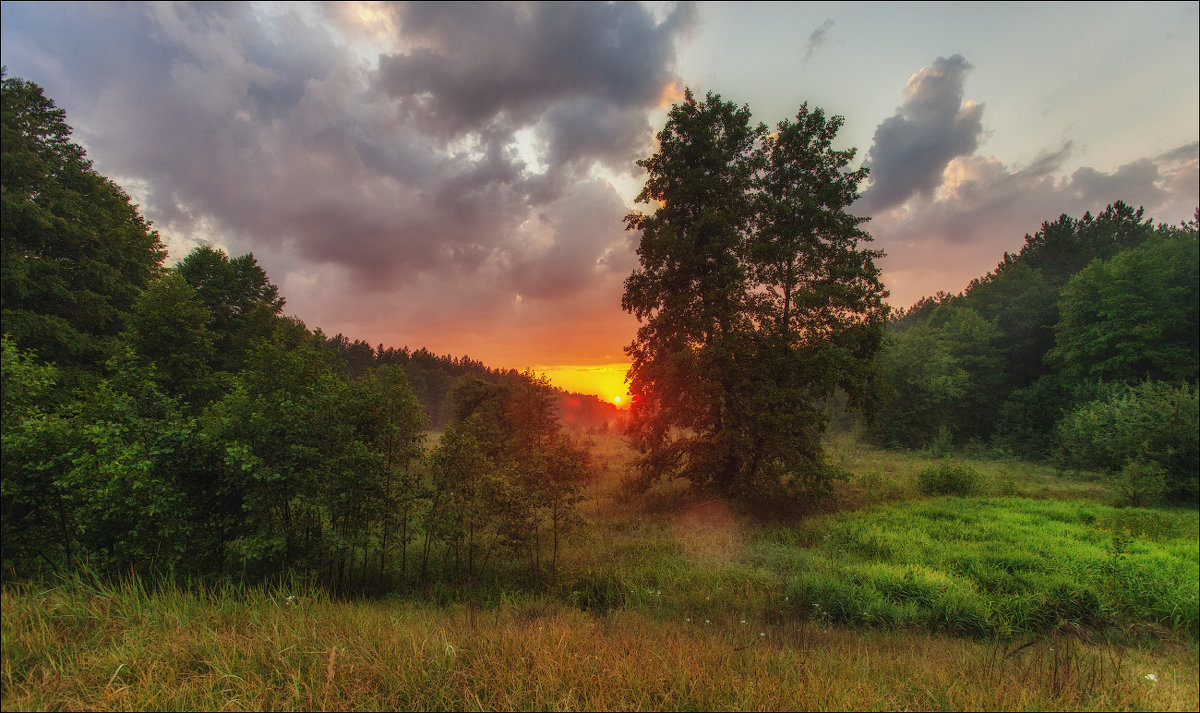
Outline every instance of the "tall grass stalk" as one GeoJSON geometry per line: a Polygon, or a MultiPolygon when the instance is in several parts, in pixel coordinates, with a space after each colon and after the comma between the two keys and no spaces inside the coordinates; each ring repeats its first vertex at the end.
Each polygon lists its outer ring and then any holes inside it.
{"type": "Polygon", "coordinates": [[[882,708],[1195,709],[1197,650],[1189,646],[1119,647],[1067,637],[1041,639],[1012,653],[1016,646],[919,633],[855,632],[802,620],[689,622],[621,608],[596,615],[545,598],[525,597],[487,608],[464,605],[437,607],[400,602],[340,602],[279,588],[223,589],[192,593],[172,586],[144,587],[133,581],[109,588],[78,578],[50,586],[16,585],[3,588],[3,708],[8,709],[423,709],[446,710],[519,709],[701,709],[882,708]]]}

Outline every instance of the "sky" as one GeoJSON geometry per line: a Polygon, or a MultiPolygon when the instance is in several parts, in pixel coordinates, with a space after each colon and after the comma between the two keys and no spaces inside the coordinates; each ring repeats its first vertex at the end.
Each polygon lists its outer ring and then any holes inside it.
{"type": "Polygon", "coordinates": [[[619,308],[624,279],[637,267],[637,235],[623,228],[645,177],[635,161],[654,152],[654,136],[685,87],[751,107],[755,120],[773,126],[807,103],[846,118],[836,146],[857,149],[855,163],[872,169],[851,212],[867,217],[892,305],[902,307],[939,291],[958,292],[1049,219],[1099,211],[1117,199],[1141,206],[1160,223],[1189,220],[1200,203],[1200,24],[1196,2],[1119,4],[679,3],[428,4],[348,3],[320,4],[226,3],[118,4],[4,3],[0,15],[0,55],[9,75],[38,83],[63,110],[97,169],[123,186],[158,230],[173,262],[201,243],[256,256],[288,301],[284,310],[327,334],[476,358],[493,367],[542,370],[558,385],[611,399],[623,395],[624,348],[632,341],[638,322],[619,308]]]}

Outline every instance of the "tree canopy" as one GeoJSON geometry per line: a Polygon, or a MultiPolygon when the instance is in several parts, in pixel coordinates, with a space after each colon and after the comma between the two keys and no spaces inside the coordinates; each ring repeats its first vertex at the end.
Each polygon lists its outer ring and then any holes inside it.
{"type": "Polygon", "coordinates": [[[0,92],[0,114],[2,118],[2,182],[0,300],[4,329],[19,348],[31,350],[62,367],[98,371],[113,352],[115,336],[126,327],[124,319],[139,297],[140,291],[159,274],[166,254],[158,236],[120,187],[94,170],[83,149],[73,141],[64,114],[36,84],[3,75],[0,92]]]}
{"type": "Polygon", "coordinates": [[[659,152],[639,162],[649,175],[638,202],[657,204],[652,213],[634,212],[626,218],[627,229],[641,231],[640,266],[627,280],[621,305],[642,323],[628,352],[633,403],[630,432],[640,452],[643,477],[681,476],[731,495],[757,497],[822,488],[827,479],[818,444],[825,425],[820,403],[838,387],[860,394],[882,334],[885,295],[874,260],[880,253],[859,247],[871,237],[858,227],[865,221],[846,212],[866,171],[847,169],[855,150],[835,150],[832,145],[843,119],[802,105],[794,121],[782,121],[774,134],[750,123],[750,111],[710,93],[701,102],[689,91],[671,111],[659,138],[659,152]]]}

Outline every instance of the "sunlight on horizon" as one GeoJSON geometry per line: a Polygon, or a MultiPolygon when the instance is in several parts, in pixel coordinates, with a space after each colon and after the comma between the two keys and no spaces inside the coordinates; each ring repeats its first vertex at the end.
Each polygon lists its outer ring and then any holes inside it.
{"type": "Polygon", "coordinates": [[[534,366],[534,371],[545,374],[554,386],[572,392],[595,395],[603,401],[614,404],[619,408],[627,408],[630,400],[625,375],[630,365],[628,362],[601,365],[566,365],[534,366]]]}

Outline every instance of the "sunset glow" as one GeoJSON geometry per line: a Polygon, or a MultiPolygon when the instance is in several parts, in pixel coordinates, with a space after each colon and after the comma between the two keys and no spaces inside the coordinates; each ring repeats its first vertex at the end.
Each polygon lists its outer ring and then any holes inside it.
{"type": "Polygon", "coordinates": [[[581,366],[563,365],[534,367],[535,371],[546,374],[554,386],[572,392],[597,395],[601,400],[614,404],[620,408],[627,408],[629,403],[628,386],[625,382],[625,374],[629,367],[628,362],[593,366],[581,366]]]}

